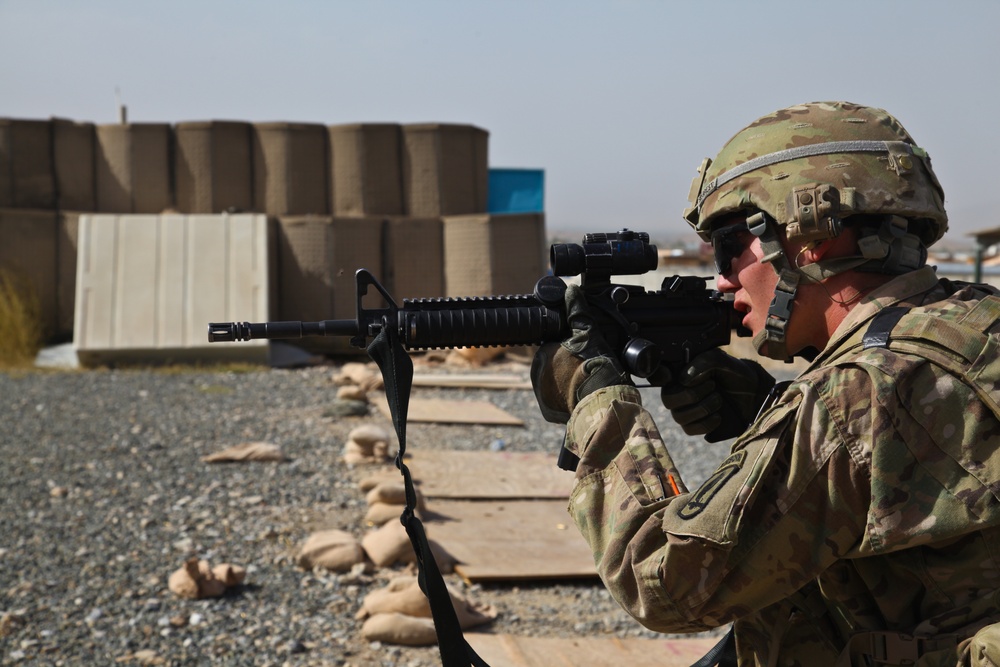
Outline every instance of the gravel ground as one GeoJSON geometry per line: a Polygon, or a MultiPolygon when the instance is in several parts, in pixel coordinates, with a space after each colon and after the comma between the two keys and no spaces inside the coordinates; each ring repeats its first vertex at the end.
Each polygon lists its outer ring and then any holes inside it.
{"type": "MultiPolygon", "coordinates": [[[[437,665],[437,647],[409,648],[364,641],[354,616],[364,595],[381,587],[400,570],[382,570],[367,578],[301,570],[294,562],[301,541],[318,528],[338,528],[362,536],[365,502],[357,484],[371,469],[350,469],[338,459],[348,432],[364,422],[392,427],[374,408],[367,417],[331,417],[336,363],[296,370],[211,371],[190,369],[0,372],[0,664],[37,665],[143,664],[192,665],[437,665]],[[178,599],[167,588],[167,576],[191,556],[246,566],[247,582],[218,599],[195,601],[178,599]],[[200,457],[249,440],[279,444],[291,462],[208,465],[200,457]]],[[[474,600],[495,606],[500,614],[488,631],[540,636],[652,636],[620,610],[597,581],[467,586],[449,575],[448,580],[474,600]]],[[[407,449],[486,450],[498,440],[510,451],[552,451],[562,437],[562,428],[542,421],[530,390],[466,390],[415,388],[413,397],[486,399],[526,421],[524,427],[410,425],[407,449]]],[[[708,445],[668,427],[671,422],[652,393],[647,398],[691,489],[700,483],[726,453],[726,444],[708,445]]],[[[507,362],[490,369],[527,375],[527,365],[507,362]]]]}

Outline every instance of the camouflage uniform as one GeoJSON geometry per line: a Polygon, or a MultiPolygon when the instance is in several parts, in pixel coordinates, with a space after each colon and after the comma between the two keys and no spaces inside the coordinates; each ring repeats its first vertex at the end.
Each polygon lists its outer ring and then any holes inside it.
{"type": "Polygon", "coordinates": [[[569,511],[592,548],[600,575],[617,601],[644,626],[662,632],[697,632],[733,622],[740,665],[834,665],[852,637],[870,631],[890,630],[938,640],[921,642],[919,665],[955,665],[968,640],[982,625],[1000,620],[1000,360],[1000,301],[982,286],[956,288],[926,267],[894,278],[857,304],[813,363],[737,441],[719,469],[697,490],[688,491],[635,387],[620,385],[597,390],[580,401],[567,426],[567,446],[581,458],[569,511]],[[893,304],[911,307],[891,332],[889,345],[863,347],[860,340],[877,314],[893,304]]]}

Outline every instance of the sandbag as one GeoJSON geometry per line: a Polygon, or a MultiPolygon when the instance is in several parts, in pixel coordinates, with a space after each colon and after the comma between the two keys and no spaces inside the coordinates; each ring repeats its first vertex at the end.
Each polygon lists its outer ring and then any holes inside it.
{"type": "Polygon", "coordinates": [[[301,547],[297,559],[298,565],[304,569],[310,570],[316,567],[320,567],[336,572],[346,572],[351,570],[356,564],[364,562],[365,553],[360,544],[353,535],[344,531],[333,529],[316,532],[312,534],[301,547]]]}
{"type": "MultiPolygon", "coordinates": [[[[408,536],[402,523],[395,521],[390,521],[379,528],[368,533],[362,538],[361,545],[368,558],[378,567],[389,567],[397,563],[416,563],[416,556],[408,536]]],[[[433,540],[427,540],[439,570],[443,575],[452,572],[455,560],[446,550],[433,540]]]]}

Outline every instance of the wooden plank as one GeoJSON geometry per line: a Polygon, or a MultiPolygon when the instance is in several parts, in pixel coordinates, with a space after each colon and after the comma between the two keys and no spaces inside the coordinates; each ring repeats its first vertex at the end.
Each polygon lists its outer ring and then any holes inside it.
{"type": "MultiPolygon", "coordinates": [[[[487,401],[477,401],[410,398],[406,422],[479,424],[523,426],[525,422],[487,401]]],[[[379,393],[373,400],[376,406],[386,418],[391,419],[391,415],[385,396],[379,393]]]]}
{"type": "Polygon", "coordinates": [[[567,499],[572,491],[575,477],[573,473],[558,468],[556,455],[534,452],[427,450],[423,449],[407,454],[406,463],[425,498],[476,499],[567,499]]]}
{"type": "Polygon", "coordinates": [[[627,665],[631,667],[687,667],[699,659],[719,641],[720,637],[670,639],[612,638],[578,637],[573,638],[522,637],[504,634],[466,633],[465,638],[478,655],[492,667],[550,667],[554,666],[593,667],[612,665],[627,665]]]}
{"type": "Polygon", "coordinates": [[[415,374],[413,378],[413,386],[434,387],[481,388],[490,389],[532,389],[532,384],[519,375],[495,374],[431,374],[415,374]]]}
{"type": "Polygon", "coordinates": [[[597,577],[590,548],[571,522],[567,512],[565,500],[547,500],[471,501],[439,499],[429,503],[424,523],[428,537],[437,542],[458,561],[454,571],[470,582],[597,577]]]}

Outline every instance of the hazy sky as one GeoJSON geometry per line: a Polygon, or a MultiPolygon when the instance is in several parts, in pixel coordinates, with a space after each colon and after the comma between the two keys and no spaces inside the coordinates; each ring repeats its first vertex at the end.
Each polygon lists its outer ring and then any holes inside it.
{"type": "Polygon", "coordinates": [[[116,121],[116,89],[132,122],[218,120],[337,122],[466,122],[490,130],[490,166],[543,168],[546,173],[546,213],[550,230],[684,229],[680,216],[696,166],[748,122],[775,109],[806,101],[842,99],[889,109],[929,152],[946,192],[951,225],[947,240],[966,243],[968,232],[1000,225],[990,198],[1000,190],[1000,132],[996,118],[1000,104],[1000,2],[948,0],[722,1],[454,0],[280,1],[0,0],[0,116],[27,118],[58,116],[103,124],[116,121]]]}

